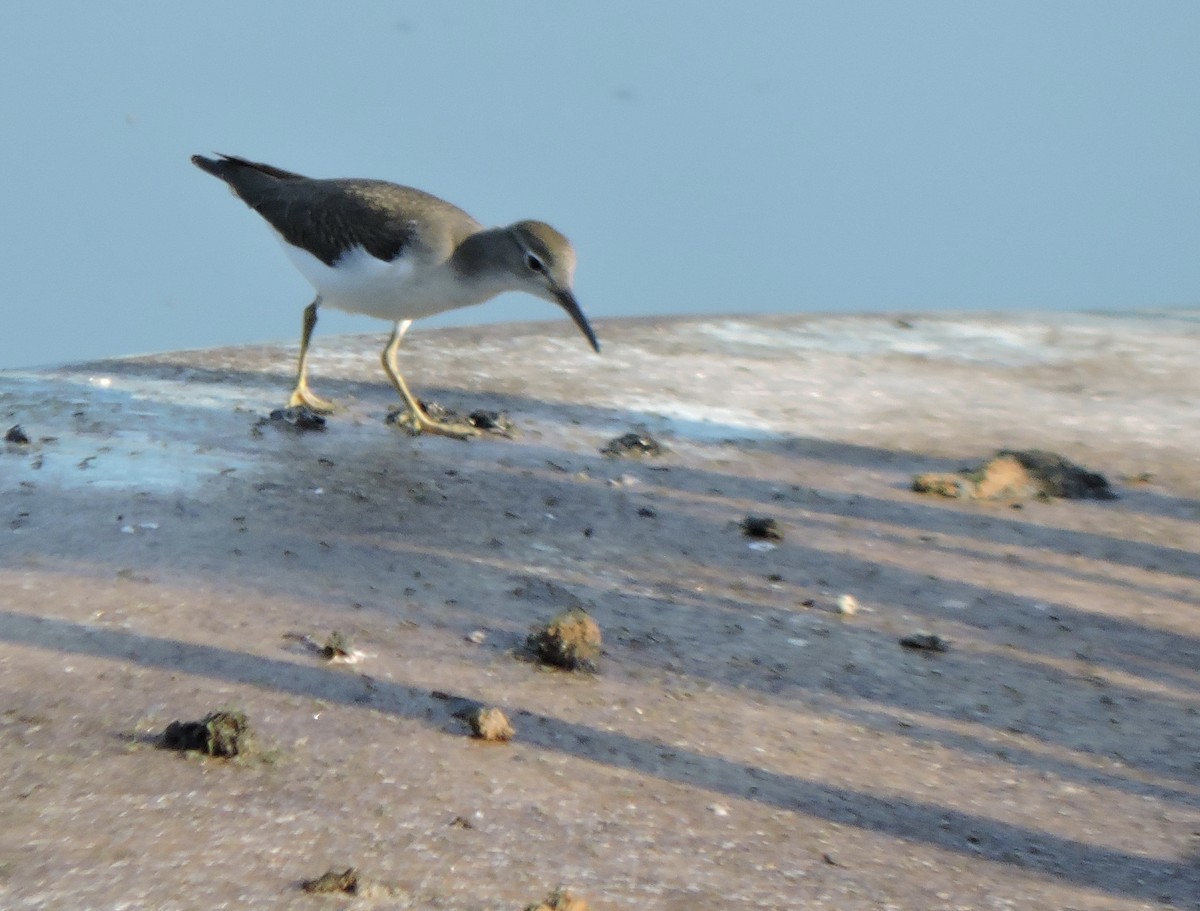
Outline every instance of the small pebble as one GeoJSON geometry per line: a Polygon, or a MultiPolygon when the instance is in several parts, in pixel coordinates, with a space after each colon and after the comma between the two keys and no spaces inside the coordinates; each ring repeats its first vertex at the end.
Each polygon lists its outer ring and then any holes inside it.
{"type": "Polygon", "coordinates": [[[506,413],[494,411],[480,410],[474,410],[468,416],[467,423],[481,430],[493,431],[503,434],[507,434],[513,430],[515,426],[506,413]]]}
{"type": "Polygon", "coordinates": [[[771,540],[783,540],[783,533],[781,527],[775,519],[768,517],[748,515],[741,521],[740,526],[745,536],[753,538],[771,540]]]}
{"type": "Polygon", "coordinates": [[[321,657],[328,661],[345,663],[350,660],[352,653],[348,638],[337,631],[333,631],[319,651],[321,657]]]}
{"type": "Polygon", "coordinates": [[[856,598],[850,594],[841,594],[837,600],[837,606],[839,613],[848,616],[854,616],[860,611],[860,605],[856,598]]]}
{"type": "MultiPolygon", "coordinates": [[[[267,421],[276,425],[285,425],[298,431],[304,431],[325,430],[326,420],[324,416],[303,406],[275,410],[271,412],[267,421]]],[[[267,422],[259,421],[260,425],[267,422]]]]}
{"type": "Polygon", "coordinates": [[[480,739],[491,742],[507,742],[515,736],[515,730],[507,717],[498,707],[481,707],[467,714],[465,719],[470,727],[474,736],[480,739]]]}
{"type": "Polygon", "coordinates": [[[163,748],[181,751],[197,751],[210,756],[229,758],[245,754],[252,749],[253,737],[245,714],[239,711],[219,711],[210,714],[200,721],[189,722],[173,721],[167,726],[159,741],[163,748]]]}
{"type": "Polygon", "coordinates": [[[899,644],[906,648],[936,652],[946,652],[949,647],[948,642],[938,635],[926,632],[918,632],[900,638],[899,644]]]}
{"type": "Polygon", "coordinates": [[[359,892],[359,874],[355,868],[349,868],[342,872],[331,870],[318,878],[302,882],[301,887],[305,892],[312,894],[324,894],[337,893],[353,895],[359,892]]]}
{"type": "Polygon", "coordinates": [[[648,434],[633,432],[628,432],[609,441],[600,451],[604,455],[612,457],[630,456],[637,457],[645,456],[654,457],[660,456],[663,452],[663,446],[648,434]]]}
{"type": "Polygon", "coordinates": [[[527,648],[544,663],[569,670],[597,671],[602,648],[602,634],[598,624],[583,608],[571,608],[559,613],[531,633],[527,640],[527,648]]]}

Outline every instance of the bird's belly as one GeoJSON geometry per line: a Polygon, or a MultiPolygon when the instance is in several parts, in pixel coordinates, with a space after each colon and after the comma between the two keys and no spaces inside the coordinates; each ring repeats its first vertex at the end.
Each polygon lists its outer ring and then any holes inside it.
{"type": "Polygon", "coordinates": [[[332,268],[307,251],[283,241],[283,248],[297,269],[319,293],[324,305],[347,312],[372,316],[391,321],[421,318],[448,310],[479,303],[491,296],[457,281],[450,267],[444,263],[418,266],[411,257],[401,256],[391,261],[379,260],[361,248],[352,248],[332,268]]]}

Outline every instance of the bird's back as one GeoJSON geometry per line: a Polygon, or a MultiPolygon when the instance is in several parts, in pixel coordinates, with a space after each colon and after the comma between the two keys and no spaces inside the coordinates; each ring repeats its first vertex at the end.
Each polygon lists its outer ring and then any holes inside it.
{"type": "Polygon", "coordinates": [[[191,159],[198,167],[224,181],[248,205],[264,218],[288,244],[308,251],[330,267],[357,246],[379,260],[391,261],[407,249],[420,256],[448,255],[463,238],[482,229],[482,225],[460,208],[421,190],[384,181],[365,179],[315,179],[268,165],[226,155],[211,159],[196,155],[191,159]],[[436,232],[431,232],[428,225],[437,225],[436,232]]]}

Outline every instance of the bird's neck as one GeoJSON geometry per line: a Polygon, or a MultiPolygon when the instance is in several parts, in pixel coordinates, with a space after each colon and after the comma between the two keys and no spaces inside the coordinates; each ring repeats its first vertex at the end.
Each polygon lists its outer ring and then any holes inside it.
{"type": "Polygon", "coordinates": [[[517,245],[507,228],[491,228],[482,230],[470,235],[460,242],[451,257],[451,266],[462,280],[473,285],[494,287],[497,293],[515,288],[515,277],[507,265],[512,261],[517,245]]]}

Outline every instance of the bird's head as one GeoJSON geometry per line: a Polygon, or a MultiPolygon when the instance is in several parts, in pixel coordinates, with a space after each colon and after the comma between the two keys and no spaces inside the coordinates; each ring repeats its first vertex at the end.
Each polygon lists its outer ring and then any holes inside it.
{"type": "Polygon", "coordinates": [[[600,350],[598,340],[574,296],[573,285],[576,256],[574,249],[566,237],[549,225],[538,221],[520,221],[508,227],[507,231],[518,247],[519,260],[511,265],[520,288],[560,306],[568,313],[596,351],[600,350]]]}

